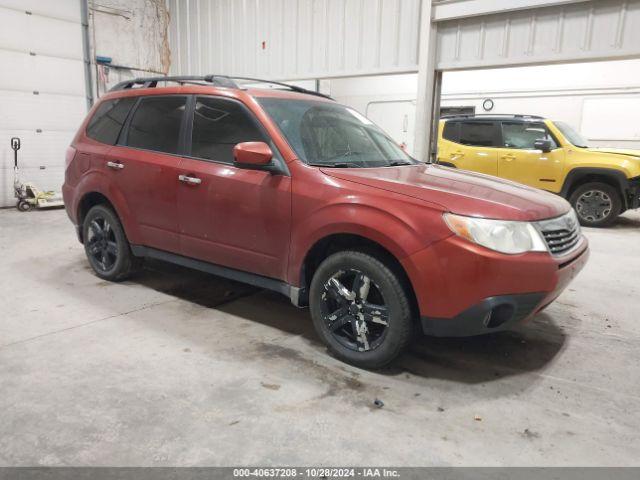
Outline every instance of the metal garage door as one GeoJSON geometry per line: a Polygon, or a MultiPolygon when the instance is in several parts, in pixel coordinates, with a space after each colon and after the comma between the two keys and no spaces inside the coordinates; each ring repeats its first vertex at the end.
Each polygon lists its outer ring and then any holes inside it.
{"type": "MultiPolygon", "coordinates": [[[[436,7],[434,18],[437,23],[437,53],[436,68],[442,70],[569,62],[621,58],[637,58],[640,54],[640,0],[587,0],[537,1],[531,4],[560,4],[543,8],[531,8],[520,11],[482,15],[472,9],[478,6],[490,11],[492,6],[508,2],[483,2],[479,0],[464,0],[454,3],[444,3],[436,7]],[[455,18],[463,14],[475,16],[455,18]],[[467,8],[457,12],[465,3],[467,8]]],[[[512,2],[515,6],[529,2],[512,2]]]]}
{"type": "Polygon", "coordinates": [[[64,153],[86,112],[86,101],[82,44],[80,0],[0,0],[0,206],[7,206],[15,204],[13,196],[13,152],[10,147],[10,137],[17,136],[21,138],[22,146],[19,155],[23,179],[31,181],[44,190],[59,190],[64,178],[64,153]]]}
{"type": "Polygon", "coordinates": [[[416,71],[421,0],[244,0],[168,0],[170,19],[169,41],[172,52],[171,72],[177,74],[199,74],[214,73],[251,76],[270,79],[295,80],[416,71]]]}

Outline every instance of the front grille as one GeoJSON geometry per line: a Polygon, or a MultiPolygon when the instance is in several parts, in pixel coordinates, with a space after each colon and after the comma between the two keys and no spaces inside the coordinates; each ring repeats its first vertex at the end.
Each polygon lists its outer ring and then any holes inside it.
{"type": "Polygon", "coordinates": [[[567,252],[577,245],[581,237],[580,227],[574,212],[570,211],[569,213],[557,218],[542,221],[537,223],[539,229],[550,251],[554,255],[560,255],[567,252]]]}

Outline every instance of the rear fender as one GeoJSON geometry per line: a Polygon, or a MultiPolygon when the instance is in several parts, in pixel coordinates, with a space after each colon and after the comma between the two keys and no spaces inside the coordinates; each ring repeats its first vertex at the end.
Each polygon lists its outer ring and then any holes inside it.
{"type": "Polygon", "coordinates": [[[141,243],[141,236],[133,215],[122,192],[117,187],[110,179],[108,175],[98,170],[92,170],[83,176],[76,187],[78,191],[84,192],[76,197],[77,201],[73,208],[76,213],[76,217],[79,222],[79,208],[82,200],[87,195],[94,192],[99,193],[108,199],[113,207],[121,222],[125,231],[128,241],[133,244],[141,243]]]}

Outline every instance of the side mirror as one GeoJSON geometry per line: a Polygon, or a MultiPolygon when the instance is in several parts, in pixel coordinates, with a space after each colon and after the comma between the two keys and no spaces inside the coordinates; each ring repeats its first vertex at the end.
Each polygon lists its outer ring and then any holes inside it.
{"type": "Polygon", "coordinates": [[[551,149],[552,145],[551,140],[547,139],[539,139],[534,142],[534,148],[538,150],[540,150],[544,153],[546,153],[550,152],[552,148],[551,149]]]}
{"type": "Polygon", "coordinates": [[[234,166],[247,169],[269,169],[268,167],[272,166],[273,153],[268,145],[263,142],[243,142],[235,145],[233,150],[234,160],[234,166]]]}

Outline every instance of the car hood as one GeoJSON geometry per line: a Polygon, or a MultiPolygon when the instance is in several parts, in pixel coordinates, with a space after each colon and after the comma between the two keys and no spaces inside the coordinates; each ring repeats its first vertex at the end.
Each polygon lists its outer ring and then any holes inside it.
{"type": "Polygon", "coordinates": [[[498,178],[478,173],[434,165],[420,164],[422,165],[378,168],[322,168],[323,173],[330,176],[420,199],[441,206],[443,210],[463,215],[509,220],[530,221],[557,217],[569,211],[570,207],[566,201],[557,195],[498,178]]]}
{"type": "Polygon", "coordinates": [[[635,159],[640,159],[640,150],[625,149],[602,147],[593,147],[585,149],[590,152],[599,153],[613,154],[620,155],[627,157],[635,157],[635,159]]]}

